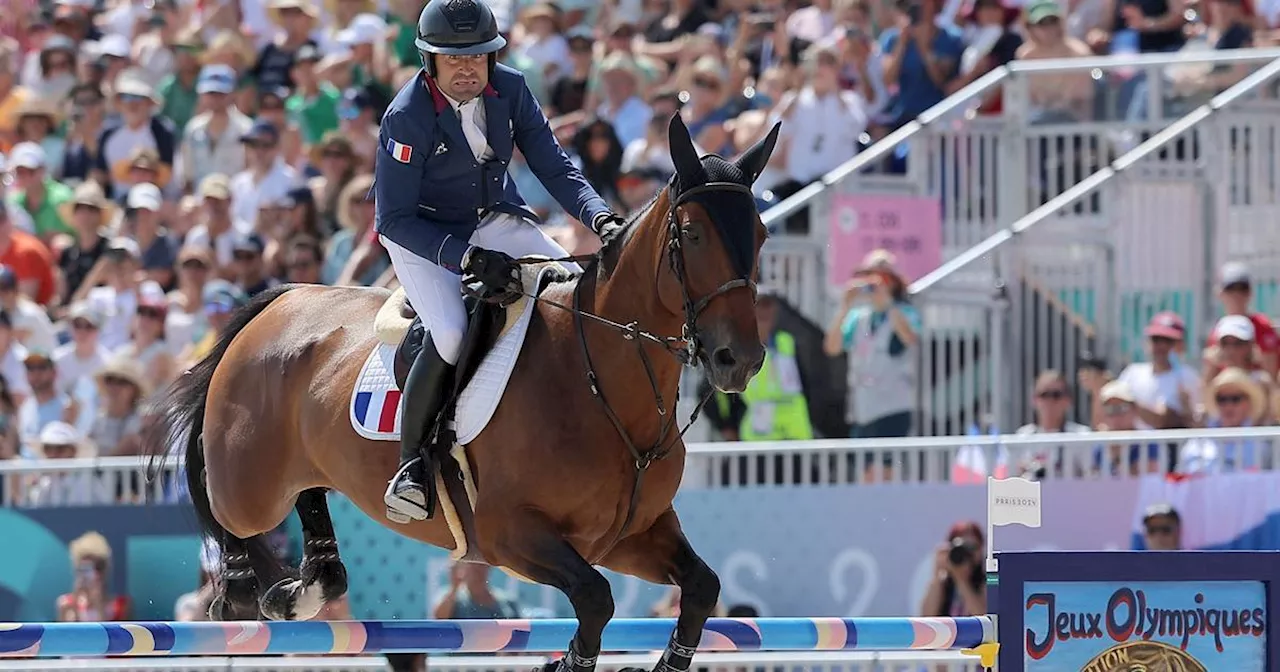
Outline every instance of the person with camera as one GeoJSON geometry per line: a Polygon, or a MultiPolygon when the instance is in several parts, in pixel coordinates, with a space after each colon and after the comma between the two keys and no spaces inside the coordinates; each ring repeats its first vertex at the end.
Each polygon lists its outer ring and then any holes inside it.
{"type": "Polygon", "coordinates": [[[951,529],[947,537],[948,541],[938,546],[935,554],[934,571],[922,603],[920,613],[927,617],[949,617],[983,615],[987,613],[986,574],[984,566],[984,537],[977,522],[957,522],[951,529]]]}

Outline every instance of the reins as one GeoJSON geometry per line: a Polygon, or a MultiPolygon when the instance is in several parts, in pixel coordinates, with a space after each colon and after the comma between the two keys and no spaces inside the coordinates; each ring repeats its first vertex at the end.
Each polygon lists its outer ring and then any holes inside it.
{"type": "MultiPolygon", "coordinates": [[[[679,193],[668,208],[667,241],[668,261],[680,284],[685,319],[680,336],[663,337],[639,328],[638,322],[621,323],[582,309],[581,298],[585,276],[579,278],[573,292],[572,306],[538,296],[521,288],[519,294],[534,301],[555,307],[572,314],[579,338],[589,390],[598,401],[633,458],[636,474],[625,520],[612,542],[599,556],[604,556],[621,540],[633,521],[639,500],[644,475],[653,462],[665,458],[696,421],[705,405],[715,393],[714,387],[700,398],[684,427],[668,440],[669,435],[678,424],[673,412],[678,406],[680,396],[678,383],[673,406],[667,409],[650,357],[644,347],[645,342],[660,346],[684,366],[697,366],[699,359],[705,356],[698,338],[697,320],[702,311],[714,300],[727,292],[740,288],[755,289],[755,283],[748,278],[738,278],[728,281],[696,301],[691,297],[677,210],[693,196],[714,191],[736,191],[753,198],[749,187],[731,182],[710,182],[679,193]],[[601,390],[588,345],[584,321],[588,319],[620,333],[624,339],[635,343],[653,394],[658,415],[663,418],[658,438],[648,450],[640,451],[601,390]]],[[[554,262],[589,262],[592,266],[602,262],[605,249],[590,255],[576,255],[553,259],[524,257],[514,260],[518,266],[554,262]]]]}

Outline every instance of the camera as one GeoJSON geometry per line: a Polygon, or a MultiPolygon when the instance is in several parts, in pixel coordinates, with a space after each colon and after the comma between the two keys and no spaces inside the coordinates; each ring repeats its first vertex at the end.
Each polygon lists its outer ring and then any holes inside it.
{"type": "Polygon", "coordinates": [[[950,564],[954,566],[962,565],[973,561],[977,548],[969,539],[962,537],[956,537],[951,540],[951,547],[948,553],[948,559],[950,564]]]}

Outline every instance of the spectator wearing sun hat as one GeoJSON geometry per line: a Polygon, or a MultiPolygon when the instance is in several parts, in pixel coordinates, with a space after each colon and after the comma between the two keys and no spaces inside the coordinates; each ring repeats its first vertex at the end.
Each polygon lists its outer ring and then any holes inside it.
{"type": "Polygon", "coordinates": [[[26,97],[16,111],[18,130],[21,137],[26,141],[36,143],[46,151],[48,171],[51,175],[61,175],[62,165],[66,142],[57,131],[62,121],[62,112],[48,93],[35,92],[26,97]]]}
{"type": "MultiPolygon", "coordinates": [[[[203,46],[198,33],[193,30],[185,30],[170,39],[149,40],[148,46],[139,45],[140,56],[150,50],[153,59],[166,61],[159,73],[148,68],[148,72],[159,81],[156,91],[161,101],[160,114],[173,122],[175,129],[181,134],[190,120],[197,113],[199,98],[197,87],[201,66],[198,54],[203,46]]],[[[167,26],[161,30],[174,30],[167,26]]]]}
{"type": "Polygon", "coordinates": [[[130,190],[127,197],[122,232],[136,241],[141,252],[141,265],[148,278],[154,281],[162,288],[172,287],[178,246],[176,241],[165,227],[161,219],[163,199],[159,188],[150,183],[137,184],[130,190]]]}
{"type": "Polygon", "coordinates": [[[97,182],[87,181],[76,186],[72,200],[62,206],[61,215],[74,231],[74,241],[63,244],[58,261],[58,267],[62,274],[63,282],[64,300],[70,302],[88,280],[104,252],[109,239],[105,233],[112,223],[117,208],[116,204],[107,199],[97,182]]]}
{"type": "Polygon", "coordinates": [[[158,99],[152,86],[141,72],[125,70],[114,82],[114,99],[116,108],[120,111],[119,120],[106,126],[99,137],[99,155],[95,172],[97,178],[109,184],[115,194],[125,193],[133,183],[125,181],[112,182],[111,177],[121,175],[121,164],[126,172],[135,150],[145,147],[155,150],[160,163],[170,168],[173,164],[178,137],[171,121],[156,114],[158,99]]]}
{"type": "Polygon", "coordinates": [[[8,156],[8,168],[14,176],[14,183],[6,197],[10,204],[26,211],[32,218],[36,234],[46,245],[50,244],[54,235],[58,233],[73,233],[73,229],[61,216],[59,208],[73,197],[73,189],[52,178],[48,169],[48,158],[43,146],[29,142],[23,142],[15,146],[8,156]]]}
{"type": "Polygon", "coordinates": [[[280,87],[292,88],[295,84],[290,73],[296,53],[304,45],[318,46],[310,36],[319,15],[317,4],[312,0],[270,0],[265,4],[269,19],[279,29],[274,40],[268,44],[259,52],[257,60],[249,73],[263,91],[280,87]]]}

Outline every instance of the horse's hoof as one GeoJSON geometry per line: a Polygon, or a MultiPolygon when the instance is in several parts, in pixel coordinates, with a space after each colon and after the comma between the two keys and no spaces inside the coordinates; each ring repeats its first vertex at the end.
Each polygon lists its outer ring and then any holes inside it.
{"type": "Polygon", "coordinates": [[[270,620],[309,620],[318,614],[324,603],[321,586],[314,584],[305,588],[301,580],[286,578],[273,585],[265,592],[260,601],[260,609],[264,617],[270,620]]]}

